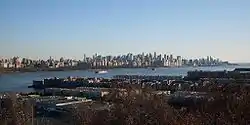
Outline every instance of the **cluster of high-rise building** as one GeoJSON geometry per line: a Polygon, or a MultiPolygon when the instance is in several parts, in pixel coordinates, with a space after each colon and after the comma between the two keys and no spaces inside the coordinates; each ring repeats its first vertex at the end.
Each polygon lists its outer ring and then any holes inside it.
{"type": "Polygon", "coordinates": [[[168,67],[194,66],[208,66],[221,65],[226,63],[228,62],[223,62],[218,59],[215,59],[210,56],[206,58],[196,59],[185,59],[180,56],[175,56],[171,54],[170,55],[164,54],[157,54],[155,51],[152,55],[152,53],[147,53],[137,54],[135,55],[131,53],[125,54],[127,55],[109,56],[104,56],[95,54],[91,57],[87,57],[84,53],[84,56],[82,60],[76,60],[60,58],[59,60],[56,60],[50,57],[48,60],[33,60],[25,58],[15,57],[14,57],[10,59],[0,59],[0,66],[6,68],[13,68],[34,67],[46,67],[50,68],[67,67],[77,66],[81,64],[87,64],[92,68],[105,67],[109,68],[116,67],[168,67]]]}
{"type": "Polygon", "coordinates": [[[35,60],[24,58],[16,57],[12,57],[14,58],[4,59],[0,59],[0,67],[9,68],[51,68],[68,67],[77,66],[80,61],[69,59],[64,60],[62,57],[60,60],[57,60],[50,58],[47,60],[35,60]]]}
{"type": "Polygon", "coordinates": [[[145,53],[134,55],[131,53],[126,54],[128,55],[110,56],[103,56],[95,54],[92,58],[86,57],[85,59],[84,57],[84,62],[89,63],[94,67],[145,67],[156,66],[175,67],[179,67],[183,65],[181,56],[174,57],[173,55],[168,55],[164,54],[164,55],[161,54],[157,55],[156,53],[152,54],[151,53],[145,54],[145,53]]]}
{"type": "Polygon", "coordinates": [[[170,55],[164,54],[158,54],[155,52],[153,53],[154,54],[150,53],[145,54],[145,53],[133,55],[132,53],[128,53],[127,55],[111,56],[104,56],[95,54],[92,58],[84,56],[84,62],[89,63],[94,67],[120,67],[118,66],[125,67],[172,67],[191,66],[207,66],[220,65],[226,63],[219,60],[220,59],[215,59],[210,56],[209,56],[205,59],[206,58],[196,59],[185,59],[180,56],[175,56],[171,54],[170,55]]]}

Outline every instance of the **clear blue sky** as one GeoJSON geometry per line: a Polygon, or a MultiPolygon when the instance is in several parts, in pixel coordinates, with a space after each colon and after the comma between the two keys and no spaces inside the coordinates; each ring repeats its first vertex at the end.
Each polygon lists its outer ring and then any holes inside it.
{"type": "Polygon", "coordinates": [[[250,62],[250,0],[38,0],[0,0],[0,56],[5,57],[16,56],[35,58],[48,58],[50,55],[57,58],[62,56],[76,58],[78,59],[83,58],[83,54],[91,55],[95,53],[106,55],[110,54],[114,55],[131,52],[135,53],[146,52],[152,52],[171,53],[185,57],[190,58],[200,57],[209,55],[236,62],[250,62]]]}

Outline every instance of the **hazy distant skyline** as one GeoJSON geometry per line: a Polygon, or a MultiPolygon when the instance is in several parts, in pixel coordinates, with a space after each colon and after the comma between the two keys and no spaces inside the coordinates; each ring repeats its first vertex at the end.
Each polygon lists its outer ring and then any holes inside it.
{"type": "Polygon", "coordinates": [[[131,52],[135,54],[145,52],[145,53],[152,52],[163,53],[183,56],[185,58],[194,58],[210,56],[217,57],[223,60],[228,60],[234,62],[250,62],[250,0],[181,0],[177,1],[169,0],[69,0],[43,0],[39,1],[29,0],[0,0],[0,57],[6,57],[17,56],[33,58],[48,58],[51,56],[56,58],[63,57],[69,58],[82,59],[84,54],[90,56],[96,53],[104,55],[114,55],[125,54],[131,52]]]}

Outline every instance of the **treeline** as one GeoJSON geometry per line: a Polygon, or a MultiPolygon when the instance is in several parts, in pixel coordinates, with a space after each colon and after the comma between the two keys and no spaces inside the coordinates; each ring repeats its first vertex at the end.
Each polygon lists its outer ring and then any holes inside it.
{"type": "Polygon", "coordinates": [[[127,88],[128,95],[121,95],[117,92],[113,91],[115,92],[103,100],[110,102],[114,104],[110,110],[97,111],[92,109],[86,110],[82,113],[81,107],[77,108],[72,114],[77,114],[74,120],[80,125],[122,125],[186,125],[200,125],[204,124],[209,125],[217,125],[239,124],[241,125],[246,124],[250,124],[250,93],[249,95],[250,88],[246,86],[238,85],[233,85],[223,88],[216,88],[212,86],[208,86],[202,89],[207,92],[209,96],[208,100],[206,102],[195,105],[191,105],[187,107],[176,108],[168,103],[168,97],[161,95],[154,95],[150,89],[144,89],[140,90],[140,94],[136,94],[135,89],[131,88],[127,88]]]}
{"type": "MultiPolygon", "coordinates": [[[[81,125],[200,125],[204,124],[209,125],[220,125],[237,124],[241,125],[250,124],[250,90],[248,86],[235,84],[222,88],[217,88],[212,85],[211,86],[207,86],[200,90],[208,93],[210,98],[204,103],[187,107],[176,108],[168,103],[168,97],[163,95],[156,95],[150,88],[142,89],[129,86],[126,89],[125,94],[120,94],[122,93],[113,89],[110,94],[102,99],[101,103],[109,102],[111,105],[109,109],[104,109],[102,110],[94,108],[89,105],[82,104],[74,107],[65,118],[62,118],[58,121],[63,121],[67,118],[68,122],[64,122],[64,124],[81,125]]],[[[0,123],[5,123],[2,125],[22,125],[34,122],[30,114],[32,111],[28,103],[17,101],[15,98],[10,101],[1,102],[0,123]]],[[[42,122],[32,124],[46,124],[56,124],[60,124],[56,121],[44,118],[46,120],[42,122]]]]}

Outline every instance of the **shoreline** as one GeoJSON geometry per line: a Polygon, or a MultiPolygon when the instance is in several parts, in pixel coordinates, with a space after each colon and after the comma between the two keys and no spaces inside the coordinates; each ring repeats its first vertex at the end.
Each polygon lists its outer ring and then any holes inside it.
{"type": "Polygon", "coordinates": [[[116,67],[99,67],[91,68],[83,67],[85,68],[77,67],[69,67],[53,68],[26,68],[10,69],[4,68],[0,71],[0,75],[3,74],[21,73],[40,72],[51,72],[62,71],[60,72],[65,71],[69,71],[86,70],[94,70],[92,71],[98,70],[102,70],[117,69],[122,68],[127,69],[131,69],[146,68],[150,69],[151,67],[151,69],[160,68],[180,68],[195,67],[193,68],[202,67],[209,67],[226,66],[240,66],[238,65],[214,65],[212,66],[189,66],[173,67],[168,67],[160,66],[152,67],[154,66],[142,67],[128,67],[124,66],[116,67]]]}

